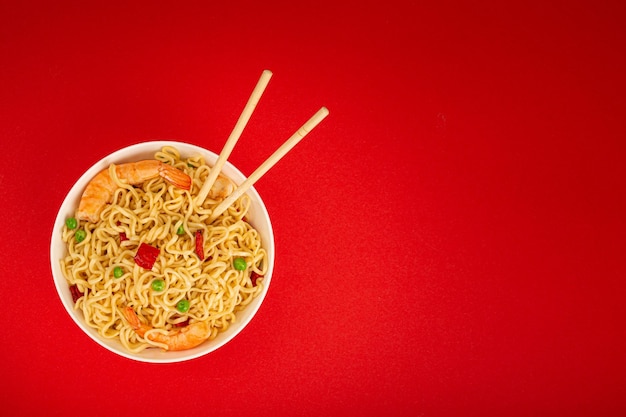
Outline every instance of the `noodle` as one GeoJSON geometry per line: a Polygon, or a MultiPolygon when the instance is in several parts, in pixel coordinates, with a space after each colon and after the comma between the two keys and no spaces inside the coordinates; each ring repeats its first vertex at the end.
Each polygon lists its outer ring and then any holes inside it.
{"type": "Polygon", "coordinates": [[[228,328],[236,319],[236,312],[242,310],[262,291],[263,279],[268,267],[266,251],[262,248],[260,235],[244,218],[250,206],[250,198],[244,195],[216,220],[208,224],[211,211],[220,202],[207,198],[202,207],[194,207],[193,198],[199,191],[210,170],[201,156],[183,159],[174,147],[165,147],[155,154],[156,159],[178,168],[192,178],[192,190],[186,191],[169,184],[160,177],[134,187],[117,177],[115,166],[109,166],[109,174],[119,188],[113,193],[113,201],[104,208],[97,223],[79,221],[78,227],[72,230],[65,226],[61,237],[67,246],[67,254],[61,261],[61,269],[69,285],[74,286],[83,295],[75,301],[75,309],[82,311],[86,324],[96,329],[102,337],[119,340],[124,347],[133,353],[151,347],[167,349],[166,345],[148,339],[150,333],[169,332],[185,325],[201,321],[210,324],[210,340],[228,328]],[[147,270],[136,264],[134,257],[142,242],[160,249],[160,253],[151,270],[147,270]],[[141,337],[130,326],[121,313],[127,306],[133,308],[142,321],[154,328],[141,337]],[[204,261],[195,252],[195,234],[199,230],[203,237],[204,261]],[[180,300],[189,300],[189,310],[183,314],[175,308],[180,300]],[[243,258],[248,266],[243,271],[233,268],[235,258],[243,258]],[[76,231],[81,229],[87,233],[85,239],[78,244],[74,238],[76,231]],[[159,292],[151,288],[153,280],[164,281],[164,289],[159,292]],[[118,278],[114,276],[116,268],[124,273],[118,278]],[[119,238],[123,232],[127,240],[119,238]],[[258,277],[255,286],[251,280],[258,277]],[[181,225],[183,233],[178,235],[181,225]]]}

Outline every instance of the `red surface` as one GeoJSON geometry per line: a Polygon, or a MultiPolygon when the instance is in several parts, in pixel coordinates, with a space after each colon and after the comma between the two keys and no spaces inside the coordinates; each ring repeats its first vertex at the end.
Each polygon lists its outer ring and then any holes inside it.
{"type": "Polygon", "coordinates": [[[614,416],[626,414],[625,246],[625,137],[626,12],[622,2],[399,2],[284,2],[180,2],[86,6],[81,3],[50,2],[45,6],[16,1],[0,4],[0,135],[3,153],[0,171],[2,239],[0,247],[3,307],[0,350],[0,415],[165,415],[274,416],[292,415],[433,416],[614,416]],[[53,286],[48,257],[49,239],[56,211],[73,182],[95,161],[120,147],[150,139],[181,139],[219,152],[264,68],[275,73],[230,159],[247,175],[319,108],[327,105],[331,115],[257,184],[273,220],[277,251],[275,273],[268,297],[249,327],[229,344],[209,356],[181,364],[150,365],[113,356],[83,334],[64,311],[53,286]]]}

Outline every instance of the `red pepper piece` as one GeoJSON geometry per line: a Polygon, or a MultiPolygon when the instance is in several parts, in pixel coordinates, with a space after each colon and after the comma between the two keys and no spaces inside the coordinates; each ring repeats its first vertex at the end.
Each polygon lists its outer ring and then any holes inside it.
{"type": "Polygon", "coordinates": [[[251,272],[251,277],[252,285],[254,288],[257,284],[257,279],[263,277],[254,271],[251,272]]]}
{"type": "MultiPolygon", "coordinates": [[[[128,240],[128,238],[124,232],[120,232],[119,236],[120,240],[120,243],[124,241],[128,240]]],[[[118,220],[116,224],[119,226],[122,223],[119,221],[118,220]]]]}
{"type": "Polygon", "coordinates": [[[186,327],[189,323],[189,319],[188,317],[185,321],[178,323],[177,323],[172,326],[180,328],[181,327],[186,327]]]}
{"type": "Polygon", "coordinates": [[[141,243],[134,258],[135,262],[144,269],[151,270],[160,252],[158,248],[152,246],[145,243],[141,243]]]}
{"type": "Polygon", "coordinates": [[[76,303],[78,299],[84,295],[78,288],[79,287],[75,284],[70,286],[70,290],[72,297],[74,303],[76,303]]]}
{"type": "Polygon", "coordinates": [[[201,261],[205,260],[204,259],[203,248],[203,236],[201,230],[197,230],[195,233],[195,246],[196,252],[201,261]]]}

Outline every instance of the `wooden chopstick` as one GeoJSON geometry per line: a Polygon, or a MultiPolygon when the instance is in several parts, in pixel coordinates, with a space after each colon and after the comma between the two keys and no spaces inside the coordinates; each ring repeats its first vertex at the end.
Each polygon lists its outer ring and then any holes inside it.
{"type": "Polygon", "coordinates": [[[210,218],[211,221],[215,219],[220,215],[242,195],[284,156],[313,129],[330,113],[326,107],[322,107],[305,123],[284,143],[251,174],[248,178],[235,189],[232,194],[222,201],[213,211],[210,218]]]}
{"type": "Polygon", "coordinates": [[[211,169],[206,179],[195,200],[195,205],[198,207],[203,204],[210,190],[218,176],[224,164],[230,155],[259,101],[272,75],[271,70],[264,70],[261,75],[257,83],[234,128],[226,142],[215,164],[211,169]]]}

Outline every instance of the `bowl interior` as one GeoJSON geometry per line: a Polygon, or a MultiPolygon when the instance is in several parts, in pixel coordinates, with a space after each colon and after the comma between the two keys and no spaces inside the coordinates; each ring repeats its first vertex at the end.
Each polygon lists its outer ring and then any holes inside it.
{"type": "MultiPolygon", "coordinates": [[[[61,301],[67,312],[77,325],[93,340],[110,351],[127,358],[145,362],[162,363],[177,362],[196,358],[216,350],[234,338],[250,321],[258,310],[267,293],[271,279],[274,263],[274,240],[272,226],[265,206],[260,196],[253,187],[247,192],[251,199],[251,206],[246,217],[260,234],[262,243],[267,252],[269,265],[267,273],[264,277],[264,286],[260,295],[254,299],[246,309],[237,313],[236,321],[231,324],[227,330],[219,334],[214,340],[208,341],[195,348],[177,352],[165,352],[160,349],[147,349],[138,353],[128,352],[119,341],[101,337],[96,330],[86,325],[81,311],[74,310],[74,303],[66,280],[60,268],[60,260],[68,253],[61,236],[65,218],[73,216],[85,186],[98,172],[106,168],[112,163],[121,163],[153,158],[155,152],[166,146],[173,146],[179,151],[182,157],[186,157],[200,154],[204,157],[207,164],[212,165],[217,161],[217,154],[197,146],[177,141],[151,141],[137,144],[121,149],[103,158],[86,171],[72,187],[61,205],[55,221],[51,238],[50,251],[51,266],[54,282],[61,301]]],[[[246,178],[238,169],[227,161],[221,172],[238,184],[242,183],[246,178]]]]}

